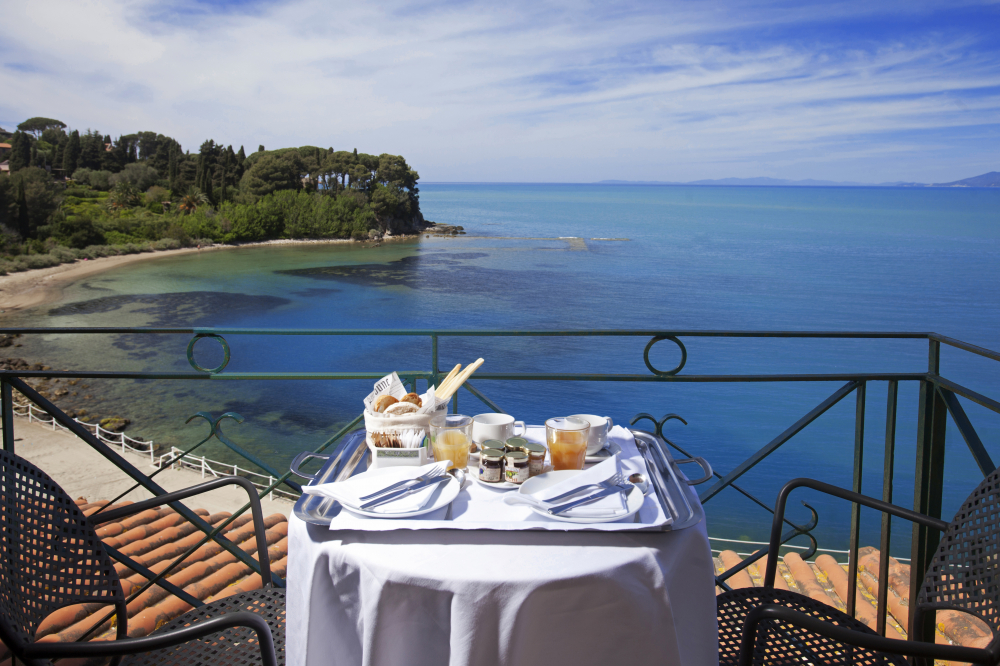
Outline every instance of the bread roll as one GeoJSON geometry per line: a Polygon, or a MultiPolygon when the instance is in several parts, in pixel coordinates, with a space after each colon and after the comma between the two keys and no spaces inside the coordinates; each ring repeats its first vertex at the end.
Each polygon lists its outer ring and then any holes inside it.
{"type": "Polygon", "coordinates": [[[388,416],[394,416],[413,413],[416,413],[418,410],[417,406],[409,402],[398,402],[385,408],[383,413],[388,416]]]}
{"type": "Polygon", "coordinates": [[[391,405],[398,403],[397,399],[389,395],[382,395],[376,399],[373,405],[374,412],[383,412],[391,405]]]}
{"type": "Polygon", "coordinates": [[[415,404],[418,408],[422,407],[422,401],[418,394],[412,392],[405,395],[400,401],[415,404]]]}

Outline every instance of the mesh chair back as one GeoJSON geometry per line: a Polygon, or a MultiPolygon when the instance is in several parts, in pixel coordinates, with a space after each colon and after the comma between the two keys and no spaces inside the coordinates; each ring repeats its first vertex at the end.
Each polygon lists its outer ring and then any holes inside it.
{"type": "Polygon", "coordinates": [[[918,599],[918,604],[930,608],[953,608],[973,613],[989,625],[995,636],[1000,636],[1000,608],[997,603],[1000,590],[1000,468],[991,473],[968,497],[943,535],[926,574],[918,599]]]}
{"type": "Polygon", "coordinates": [[[37,626],[49,614],[60,607],[79,602],[122,603],[124,596],[114,566],[90,523],[62,488],[37,467],[9,452],[0,450],[0,633],[8,646],[16,652],[32,641],[37,626]]]}

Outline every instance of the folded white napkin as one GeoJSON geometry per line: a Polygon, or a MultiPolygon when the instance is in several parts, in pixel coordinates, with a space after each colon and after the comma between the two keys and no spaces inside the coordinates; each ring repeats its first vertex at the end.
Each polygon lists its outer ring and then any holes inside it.
{"type": "MultiPolygon", "coordinates": [[[[445,474],[452,461],[441,461],[419,467],[393,467],[377,474],[363,473],[344,481],[303,487],[303,492],[333,498],[345,506],[357,508],[368,501],[359,499],[405,479],[415,479],[422,476],[428,478],[445,474]]],[[[371,508],[367,511],[385,514],[405,513],[421,509],[440,486],[435,485],[371,508]]]]}
{"type": "MultiPolygon", "coordinates": [[[[589,493],[584,492],[553,503],[547,502],[548,498],[555,497],[581,487],[609,480],[621,470],[620,457],[616,454],[596,465],[544,490],[532,495],[517,493],[510,493],[504,496],[503,502],[511,505],[524,504],[534,505],[544,510],[586,497],[589,493]]],[[[568,517],[589,518],[600,518],[617,515],[623,515],[628,512],[625,497],[619,492],[574,508],[560,514],[568,517]]],[[[594,494],[602,489],[595,485],[593,489],[594,494]]]]}

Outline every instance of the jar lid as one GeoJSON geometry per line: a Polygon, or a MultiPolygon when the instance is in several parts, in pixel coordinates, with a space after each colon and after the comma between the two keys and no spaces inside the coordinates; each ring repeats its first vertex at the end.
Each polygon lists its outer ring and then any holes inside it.
{"type": "Polygon", "coordinates": [[[544,446],[533,442],[527,442],[521,449],[526,449],[529,455],[544,455],[547,450],[544,446]]]}
{"type": "Polygon", "coordinates": [[[489,448],[483,448],[482,451],[481,456],[485,459],[493,461],[498,461],[502,460],[505,455],[505,451],[501,450],[489,448]]]}
{"type": "Polygon", "coordinates": [[[506,453],[506,458],[512,462],[523,462],[527,461],[528,457],[527,453],[519,450],[517,451],[510,451],[506,453]]]}
{"type": "Polygon", "coordinates": [[[480,447],[484,449],[491,449],[504,450],[504,444],[502,441],[494,439],[488,439],[480,443],[480,447]]]}
{"type": "Polygon", "coordinates": [[[528,440],[522,437],[512,437],[507,439],[505,443],[508,448],[519,449],[523,448],[525,445],[530,443],[528,440]]]}

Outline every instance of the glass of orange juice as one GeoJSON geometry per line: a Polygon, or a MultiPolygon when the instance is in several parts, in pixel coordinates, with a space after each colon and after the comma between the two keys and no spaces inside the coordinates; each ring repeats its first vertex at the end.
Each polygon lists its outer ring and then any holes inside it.
{"type": "Polygon", "coordinates": [[[445,414],[433,417],[430,424],[430,438],[434,457],[436,461],[451,460],[452,464],[449,469],[455,468],[464,469],[468,466],[468,461],[472,439],[472,432],[473,418],[468,416],[453,414],[445,414]]]}
{"type": "Polygon", "coordinates": [[[546,420],[546,437],[553,470],[582,470],[584,465],[589,437],[590,424],[584,420],[572,417],[559,417],[546,420]]]}

